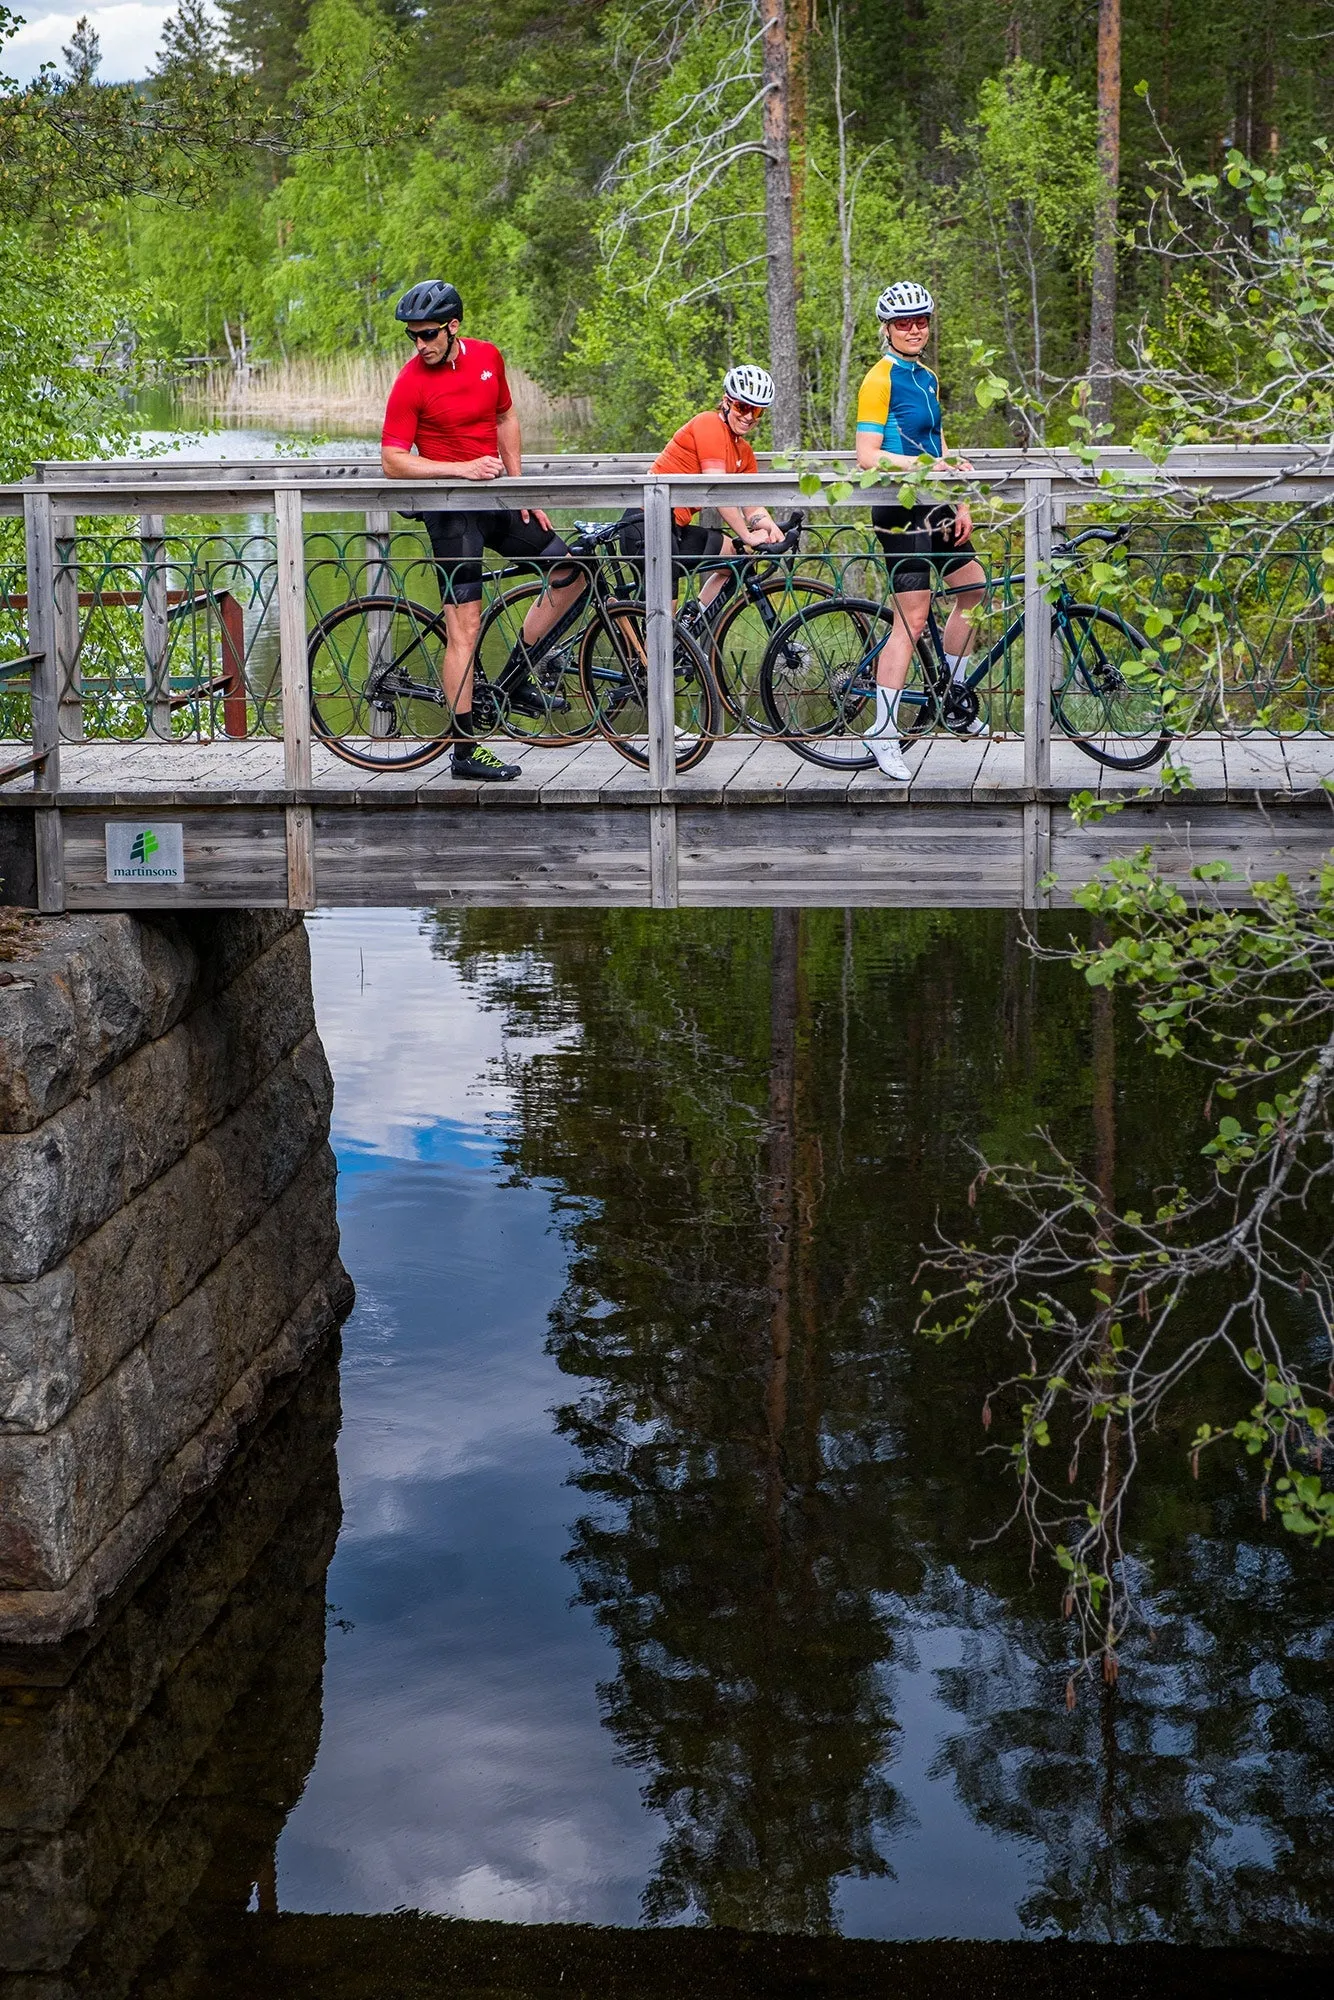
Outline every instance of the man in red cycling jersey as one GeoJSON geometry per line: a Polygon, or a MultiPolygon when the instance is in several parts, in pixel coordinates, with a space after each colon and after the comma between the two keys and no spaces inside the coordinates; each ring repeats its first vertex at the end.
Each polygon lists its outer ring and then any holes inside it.
{"type": "MultiPolygon", "coordinates": [[[[483,481],[522,474],[522,441],[500,350],[487,341],[461,338],[463,303],[456,288],[438,279],[411,287],[395,308],[416,350],[391,387],[382,434],[382,465],[386,477],[397,479],[450,478],[483,481]]],[[[441,684],[454,712],[453,776],[495,781],[518,777],[520,766],[504,763],[473,735],[473,665],[481,623],[484,549],[545,567],[550,580],[546,591],[528,613],[514,660],[498,684],[511,709],[542,717],[547,709],[527,670],[533,651],[586,587],[586,576],[575,564],[553,569],[570,551],[541,509],[424,512],[423,516],[440,576],[447,641],[441,684]]]]}
{"type": "MultiPolygon", "coordinates": [[[[719,407],[697,414],[677,431],[653,463],[653,472],[713,475],[754,474],[759,470],[750,439],[774,399],[775,385],[767,370],[745,363],[726,372],[719,407]]],[[[675,571],[699,567],[713,559],[733,556],[738,546],[757,548],[783,541],[783,531],[764,507],[757,505],[717,510],[730,535],[698,525],[693,518],[701,510],[684,506],[673,508],[672,547],[675,571]]],[[[642,558],[644,547],[643,512],[637,509],[624,514],[620,544],[627,558],[642,558]]],[[[723,587],[727,572],[718,567],[705,583],[698,601],[705,608],[723,587]]]]}

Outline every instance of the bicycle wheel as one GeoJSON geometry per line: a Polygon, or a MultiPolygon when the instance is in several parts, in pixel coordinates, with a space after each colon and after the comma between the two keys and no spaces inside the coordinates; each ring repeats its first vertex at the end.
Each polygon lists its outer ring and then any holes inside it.
{"type": "Polygon", "coordinates": [[[768,729],[759,692],[759,676],[764,654],[779,627],[803,608],[834,597],[834,586],[822,578],[775,573],[758,581],[749,591],[743,589],[724,607],[707,641],[710,663],[724,710],[738,723],[751,730],[768,729]]]}
{"type": "Polygon", "coordinates": [[[307,645],[313,729],[336,755],[361,769],[411,769],[432,762],[451,746],[452,714],[440,684],[439,663],[445,644],[440,614],[412,601],[386,595],[351,599],[325,616],[312,628],[307,645]]]}
{"type": "MultiPolygon", "coordinates": [[[[893,626],[893,611],[872,601],[836,597],[796,613],[777,631],[765,652],[760,671],[760,695],[770,727],[806,759],[823,767],[843,770],[870,768],[875,759],[862,738],[873,723],[876,660],[893,626]]],[[[928,692],[921,655],[914,652],[899,711],[900,734],[908,737],[933,720],[936,706],[928,692]]]]}
{"type": "Polygon", "coordinates": [[[1142,769],[1160,760],[1172,736],[1165,717],[1162,675],[1158,666],[1140,659],[1148,641],[1118,615],[1092,605],[1058,605],[1052,620],[1059,661],[1059,680],[1053,694],[1053,713],[1060,728],[1087,756],[1108,767],[1126,770],[1142,769]]]}
{"type": "Polygon", "coordinates": [[[531,670],[531,681],[543,700],[545,712],[535,717],[511,709],[502,682],[529,611],[545,590],[541,578],[525,579],[494,598],[484,614],[474,661],[474,712],[489,725],[493,720],[512,739],[552,746],[583,739],[596,731],[596,719],[585,700],[579,674],[579,652],[586,607],[574,607],[569,630],[558,631],[553,643],[540,652],[531,670]]]}
{"type": "MultiPolygon", "coordinates": [[[[648,768],[646,616],[643,604],[615,601],[601,606],[584,633],[579,658],[582,693],[603,734],[631,763],[648,768]]],[[[675,770],[679,773],[694,767],[707,753],[719,728],[721,703],[703,652],[684,630],[673,625],[674,663],[675,770]]]]}

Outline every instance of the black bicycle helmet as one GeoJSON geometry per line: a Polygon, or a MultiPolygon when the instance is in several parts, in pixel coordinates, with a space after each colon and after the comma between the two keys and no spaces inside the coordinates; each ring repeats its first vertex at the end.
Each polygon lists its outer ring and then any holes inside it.
{"type": "Polygon", "coordinates": [[[396,319],[402,322],[419,322],[435,320],[445,324],[463,318],[463,304],[460,294],[453,285],[439,279],[430,279],[417,284],[407,291],[398,302],[396,309],[396,319]]]}

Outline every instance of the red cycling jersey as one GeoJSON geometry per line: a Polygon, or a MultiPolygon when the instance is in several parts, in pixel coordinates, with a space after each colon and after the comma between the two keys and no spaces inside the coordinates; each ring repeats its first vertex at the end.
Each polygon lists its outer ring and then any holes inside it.
{"type": "Polygon", "coordinates": [[[478,339],[459,340],[451,362],[429,367],[418,353],[411,358],[397,376],[388,397],[381,445],[406,449],[416,448],[422,457],[445,463],[463,463],[484,455],[498,454],[497,419],[513,406],[502,355],[493,344],[478,339]]]}

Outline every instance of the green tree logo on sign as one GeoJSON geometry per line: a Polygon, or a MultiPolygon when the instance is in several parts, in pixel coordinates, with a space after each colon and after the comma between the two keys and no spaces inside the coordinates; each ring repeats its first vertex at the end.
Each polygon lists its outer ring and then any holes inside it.
{"type": "Polygon", "coordinates": [[[150,829],[144,829],[135,836],[131,849],[131,861],[138,863],[147,863],[158,850],[160,845],[157,835],[150,829]]]}

